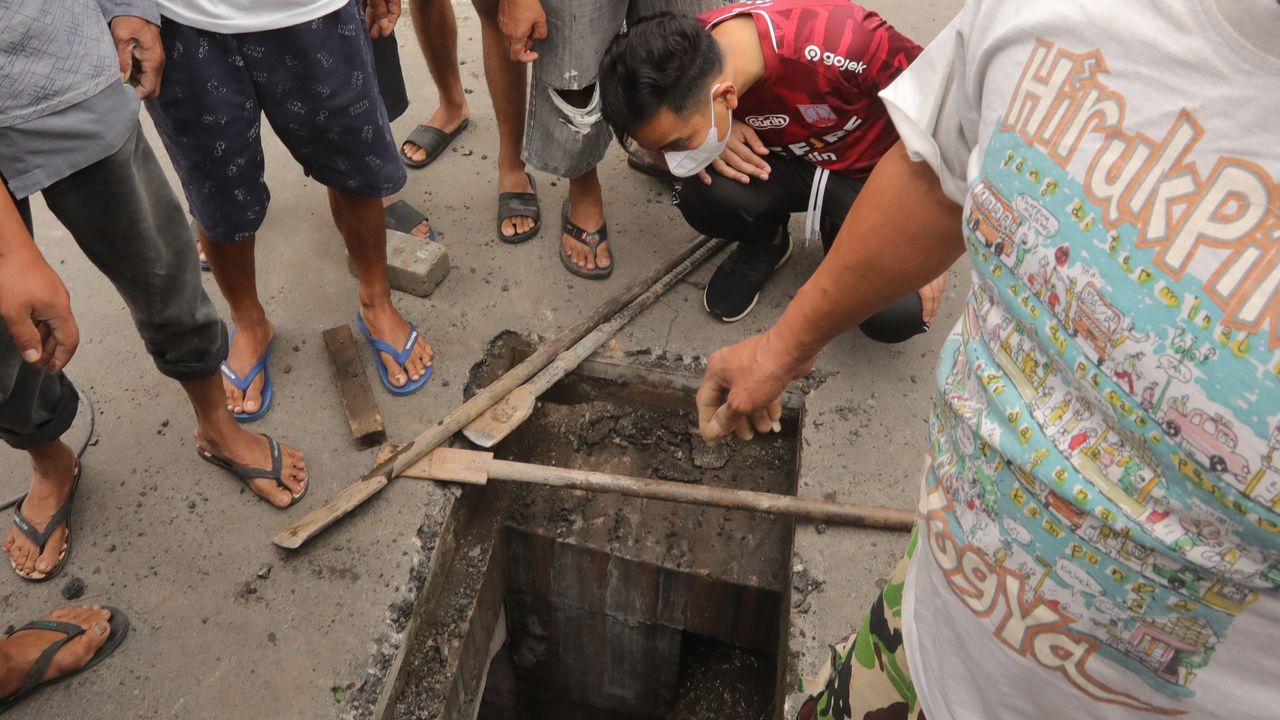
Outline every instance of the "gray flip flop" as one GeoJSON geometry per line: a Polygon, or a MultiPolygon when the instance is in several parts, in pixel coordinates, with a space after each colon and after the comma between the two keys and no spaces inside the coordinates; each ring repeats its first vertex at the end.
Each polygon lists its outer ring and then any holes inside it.
{"type": "Polygon", "coordinates": [[[68,562],[71,552],[71,532],[68,522],[70,512],[80,479],[82,466],[77,458],[71,490],[63,504],[50,518],[43,531],[39,531],[23,514],[22,507],[27,495],[22,495],[17,501],[13,521],[16,528],[38,548],[39,554],[43,554],[50,538],[59,527],[67,525],[67,534],[64,548],[54,568],[40,578],[20,574],[11,556],[9,561],[16,575],[27,582],[38,583],[47,582],[59,574],[68,562]]]}
{"type": "Polygon", "coordinates": [[[498,200],[497,238],[505,244],[520,244],[537,236],[541,229],[540,212],[540,203],[535,181],[531,174],[526,173],[532,190],[528,192],[499,192],[498,200]],[[504,221],[517,217],[528,217],[534,219],[534,224],[529,230],[509,236],[502,233],[504,221]]]}
{"type": "Polygon", "coordinates": [[[107,641],[101,646],[84,666],[63,676],[45,682],[41,680],[57,652],[67,643],[85,632],[84,628],[78,624],[49,620],[39,620],[33,621],[9,633],[6,638],[20,632],[34,630],[60,632],[65,636],[53,642],[39,655],[16,692],[0,701],[0,714],[4,713],[36,691],[63,681],[95,666],[115,651],[124,641],[130,628],[128,617],[117,608],[103,606],[112,613],[108,622],[110,629],[107,641]]]}
{"type": "MultiPolygon", "coordinates": [[[[301,500],[306,494],[310,484],[304,486],[302,493],[296,496],[292,496],[292,492],[282,481],[282,456],[277,440],[267,435],[261,434],[268,441],[272,462],[271,469],[256,468],[235,463],[225,458],[214,455],[197,448],[198,455],[204,460],[233,474],[247,486],[251,480],[261,478],[274,480],[278,486],[291,494],[291,502],[284,509],[291,508],[301,500]]],[[[261,498],[265,503],[267,498],[261,498]]]]}
{"type": "Polygon", "coordinates": [[[464,119],[454,131],[446,132],[440,129],[423,124],[418,125],[406,138],[400,145],[399,153],[404,164],[408,167],[415,169],[420,169],[426,167],[440,157],[443,152],[469,125],[469,119],[464,119]],[[404,142],[412,142],[427,152],[427,158],[422,161],[414,161],[404,153],[404,142]]]}
{"type": "MultiPolygon", "coordinates": [[[[598,231],[587,231],[569,220],[570,204],[569,200],[565,200],[562,210],[563,233],[592,252],[593,258],[597,257],[599,246],[608,241],[607,222],[598,231]]],[[[571,274],[585,279],[600,280],[610,277],[616,264],[616,254],[611,252],[611,263],[607,268],[583,269],[565,252],[563,243],[559,243],[559,254],[563,265],[571,274]]]]}

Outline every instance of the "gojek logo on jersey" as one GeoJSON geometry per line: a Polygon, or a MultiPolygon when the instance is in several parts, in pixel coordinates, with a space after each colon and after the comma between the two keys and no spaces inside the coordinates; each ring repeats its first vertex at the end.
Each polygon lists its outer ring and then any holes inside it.
{"type": "Polygon", "coordinates": [[[805,58],[811,62],[818,62],[835,67],[840,70],[851,70],[859,74],[865,71],[866,63],[839,56],[831,52],[825,52],[815,45],[810,45],[805,48],[804,53],[805,58]]]}

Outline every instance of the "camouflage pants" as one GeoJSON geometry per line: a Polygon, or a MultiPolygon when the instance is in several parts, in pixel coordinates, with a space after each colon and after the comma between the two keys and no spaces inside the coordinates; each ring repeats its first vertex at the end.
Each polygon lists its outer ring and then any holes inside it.
{"type": "Polygon", "coordinates": [[[893,572],[880,596],[874,602],[858,629],[831,647],[828,661],[815,678],[801,678],[797,687],[798,692],[809,694],[797,715],[797,720],[926,720],[909,673],[902,633],[902,604],[904,583],[909,561],[916,549],[918,537],[913,531],[906,555],[893,572]]]}

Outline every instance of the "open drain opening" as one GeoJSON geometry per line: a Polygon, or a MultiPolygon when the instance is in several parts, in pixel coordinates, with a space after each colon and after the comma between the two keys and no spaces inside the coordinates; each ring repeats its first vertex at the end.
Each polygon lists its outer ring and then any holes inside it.
{"type": "Polygon", "coordinates": [[[777,591],[741,586],[622,557],[510,527],[505,534],[507,573],[505,604],[505,641],[491,668],[479,717],[483,720],[522,718],[529,720],[577,720],[733,717],[748,720],[770,718],[774,700],[781,599],[777,591]]]}
{"type": "MultiPolygon", "coordinates": [[[[388,717],[529,720],[593,720],[597,718],[772,718],[780,712],[788,654],[786,647],[793,523],[788,519],[734,510],[496,481],[464,490],[444,555],[437,549],[436,575],[421,602],[388,717]]],[[[544,395],[533,416],[494,450],[500,459],[793,495],[798,474],[799,408],[794,402],[784,413],[783,433],[708,447],[696,436],[693,397],[698,375],[677,366],[589,362],[544,395]]],[[[530,347],[516,336],[503,335],[472,377],[477,388],[521,360],[530,347]]]]}

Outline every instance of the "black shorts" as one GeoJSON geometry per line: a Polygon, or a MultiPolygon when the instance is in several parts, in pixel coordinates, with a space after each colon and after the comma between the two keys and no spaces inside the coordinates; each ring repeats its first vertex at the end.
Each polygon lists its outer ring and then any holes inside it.
{"type": "Polygon", "coordinates": [[[311,21],[276,30],[230,34],[201,31],[165,17],[160,30],[167,57],[160,95],[146,104],[177,171],[194,217],[212,241],[235,242],[256,233],[264,218],[270,197],[264,178],[264,159],[260,135],[263,115],[307,175],[333,189],[370,197],[386,197],[402,189],[406,179],[375,76],[371,45],[360,8],[354,0],[341,9],[311,21]]]}

